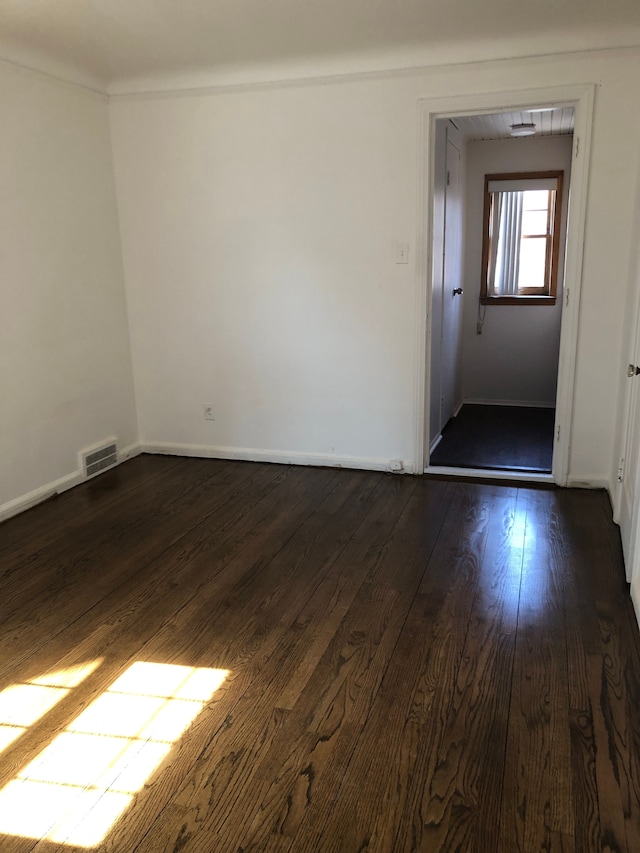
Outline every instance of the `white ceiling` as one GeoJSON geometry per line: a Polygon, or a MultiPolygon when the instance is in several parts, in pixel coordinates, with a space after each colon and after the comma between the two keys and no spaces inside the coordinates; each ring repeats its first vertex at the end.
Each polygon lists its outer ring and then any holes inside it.
{"type": "Polygon", "coordinates": [[[254,67],[340,57],[369,56],[381,67],[395,63],[399,52],[411,52],[416,64],[433,64],[448,61],[452,45],[466,61],[495,57],[640,44],[640,0],[441,0],[0,0],[0,57],[37,66],[45,63],[63,73],[82,75],[100,87],[123,86],[128,81],[225,68],[254,67]]]}
{"type": "Polygon", "coordinates": [[[530,123],[535,124],[535,136],[548,136],[563,135],[572,133],[574,128],[574,107],[559,107],[551,109],[540,109],[533,106],[531,110],[480,115],[456,117],[452,119],[455,124],[469,141],[507,139],[511,137],[511,125],[530,123]]]}

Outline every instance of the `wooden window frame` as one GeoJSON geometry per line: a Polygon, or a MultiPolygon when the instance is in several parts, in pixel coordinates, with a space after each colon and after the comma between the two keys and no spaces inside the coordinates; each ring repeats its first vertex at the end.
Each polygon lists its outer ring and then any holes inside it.
{"type": "MultiPolygon", "coordinates": [[[[556,305],[563,186],[564,170],[544,171],[490,174],[485,174],[484,193],[482,266],[480,297],[480,303],[484,305],[556,305]],[[491,214],[491,194],[488,189],[490,182],[501,181],[521,181],[552,178],[556,180],[555,201],[553,205],[549,205],[547,234],[538,236],[547,238],[545,277],[547,284],[543,295],[538,288],[524,288],[518,295],[500,296],[491,295],[488,291],[488,271],[491,248],[490,222],[491,214]]],[[[526,235],[532,237],[538,235],[526,235]]]]}

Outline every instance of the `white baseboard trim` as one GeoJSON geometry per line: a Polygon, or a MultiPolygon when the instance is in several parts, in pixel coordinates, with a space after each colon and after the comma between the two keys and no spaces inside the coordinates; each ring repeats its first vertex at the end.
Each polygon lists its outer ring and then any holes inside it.
{"type": "Polygon", "coordinates": [[[500,400],[492,399],[470,398],[465,398],[462,405],[486,405],[519,407],[542,408],[555,408],[556,403],[552,402],[526,401],[522,400],[500,400]]]}
{"type": "MultiPolygon", "coordinates": [[[[79,469],[55,481],[51,482],[0,506],[0,523],[33,507],[56,495],[64,492],[86,481],[83,470],[79,469]]],[[[124,448],[118,452],[118,464],[142,453],[142,446],[137,442],[124,448]]],[[[118,465],[105,470],[111,470],[118,465]]],[[[98,476],[103,472],[99,472],[98,476]]]]}
{"type": "Polygon", "coordinates": [[[81,483],[84,478],[82,470],[79,469],[68,475],[38,488],[24,495],[10,501],[0,506],[0,522],[12,517],[26,510],[31,508],[44,501],[81,483]]]}
{"type": "Polygon", "coordinates": [[[460,412],[466,401],[464,400],[463,400],[458,403],[456,407],[454,407],[453,416],[454,418],[457,417],[460,412]]]}
{"type": "Polygon", "coordinates": [[[134,443],[118,451],[118,464],[139,455],[144,452],[140,443],[134,443]]]}
{"type": "Polygon", "coordinates": [[[442,439],[442,435],[440,432],[433,440],[430,445],[429,452],[430,455],[432,455],[434,451],[441,441],[442,439]]]}
{"type": "Polygon", "coordinates": [[[567,487],[575,488],[594,489],[605,489],[610,492],[610,482],[606,479],[600,477],[590,476],[577,476],[575,477],[569,476],[567,480],[567,487]]]}
{"type": "Polygon", "coordinates": [[[141,443],[141,452],[159,454],[206,458],[226,459],[242,461],[271,462],[270,463],[327,467],[379,471],[410,474],[415,473],[413,461],[370,457],[343,456],[327,454],[312,454],[295,451],[287,451],[234,447],[167,443],[163,442],[141,443]]]}

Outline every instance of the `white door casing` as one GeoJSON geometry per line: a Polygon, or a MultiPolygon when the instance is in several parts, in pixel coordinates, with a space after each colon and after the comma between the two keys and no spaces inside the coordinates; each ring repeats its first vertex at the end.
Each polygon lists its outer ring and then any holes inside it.
{"type": "Polygon", "coordinates": [[[442,372],[442,343],[444,263],[445,216],[446,168],[446,154],[447,142],[446,125],[444,120],[436,123],[434,138],[435,160],[433,195],[432,273],[431,332],[429,348],[430,382],[430,394],[429,417],[424,419],[429,428],[427,447],[431,447],[439,436],[443,425],[441,420],[442,412],[441,400],[442,372]]]}
{"type": "Polygon", "coordinates": [[[528,107],[574,106],[575,120],[570,208],[567,227],[564,285],[556,411],[556,430],[553,463],[553,480],[560,486],[568,483],[581,280],[594,91],[594,85],[581,85],[478,94],[421,100],[419,104],[419,150],[423,153],[420,161],[416,283],[416,342],[414,414],[416,471],[421,472],[428,461],[428,445],[425,441],[425,419],[430,417],[430,379],[427,344],[431,339],[431,324],[433,225],[433,197],[435,158],[435,129],[437,120],[451,116],[524,110],[528,107]]]}
{"type": "Polygon", "coordinates": [[[635,270],[636,287],[634,288],[631,313],[632,323],[629,331],[628,370],[624,383],[625,407],[621,421],[622,425],[620,446],[622,450],[618,472],[618,486],[615,498],[614,519],[619,524],[627,579],[632,585],[632,593],[636,610],[640,605],[640,600],[637,600],[640,589],[640,448],[640,375],[635,372],[640,367],[640,250],[635,270]]]}
{"type": "MultiPolygon", "coordinates": [[[[629,420],[626,431],[625,447],[621,474],[622,478],[620,493],[620,501],[617,515],[620,529],[627,581],[631,582],[633,575],[640,577],[640,557],[638,553],[638,524],[640,520],[638,493],[640,453],[640,394],[638,394],[638,384],[640,376],[634,376],[628,378],[632,386],[629,408],[629,420]]],[[[635,357],[630,364],[635,369],[640,360],[640,352],[636,349],[635,357]]]]}

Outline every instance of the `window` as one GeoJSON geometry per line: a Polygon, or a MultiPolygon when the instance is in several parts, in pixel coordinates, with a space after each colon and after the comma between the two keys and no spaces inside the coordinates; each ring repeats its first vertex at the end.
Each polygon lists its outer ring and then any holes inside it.
{"type": "Polygon", "coordinates": [[[480,298],[481,304],[555,304],[557,282],[563,171],[485,175],[482,276],[480,298]]]}

